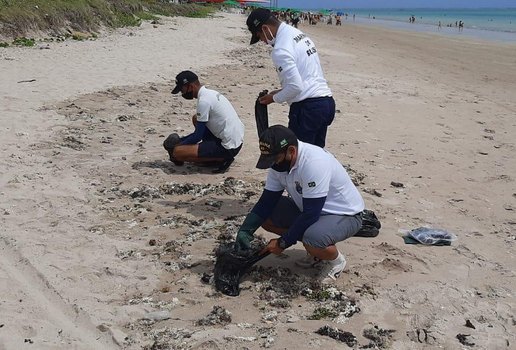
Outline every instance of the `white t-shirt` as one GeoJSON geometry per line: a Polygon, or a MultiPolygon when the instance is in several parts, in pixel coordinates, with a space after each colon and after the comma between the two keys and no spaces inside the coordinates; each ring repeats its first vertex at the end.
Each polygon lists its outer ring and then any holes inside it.
{"type": "Polygon", "coordinates": [[[333,155],[322,148],[306,143],[298,141],[298,153],[296,162],[290,172],[278,172],[272,169],[269,170],[266,182],[265,189],[272,191],[281,191],[286,189],[300,210],[303,211],[303,198],[319,198],[327,196],[321,213],[344,215],[354,215],[364,210],[364,202],[358,190],[347,173],[345,169],[333,155]]]}
{"type": "Polygon", "coordinates": [[[243,143],[244,133],[244,126],[230,102],[220,93],[214,90],[202,86],[198,92],[197,117],[198,122],[207,122],[207,128],[212,132],[214,136],[220,139],[223,147],[227,149],[233,149],[237,148],[243,143]]]}
{"type": "Polygon", "coordinates": [[[274,101],[280,103],[286,102],[289,104],[310,98],[332,96],[331,91],[325,79],[316,48],[312,40],[299,30],[285,23],[281,23],[277,31],[275,44],[271,54],[272,60],[279,77],[282,88],[282,90],[273,96],[274,101]]]}

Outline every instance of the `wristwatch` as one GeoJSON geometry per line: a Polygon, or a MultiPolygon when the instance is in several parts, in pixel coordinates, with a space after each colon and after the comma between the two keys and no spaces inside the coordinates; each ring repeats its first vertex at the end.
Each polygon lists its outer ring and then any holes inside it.
{"type": "Polygon", "coordinates": [[[284,249],[288,248],[287,247],[287,243],[284,240],[284,239],[280,237],[278,240],[278,244],[279,248],[284,249]]]}

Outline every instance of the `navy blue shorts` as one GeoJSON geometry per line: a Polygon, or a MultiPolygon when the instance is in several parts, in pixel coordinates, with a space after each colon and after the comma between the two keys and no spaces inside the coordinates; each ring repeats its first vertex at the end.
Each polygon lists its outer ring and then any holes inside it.
{"type": "Polygon", "coordinates": [[[221,140],[216,137],[207,129],[202,140],[198,146],[198,158],[221,158],[225,160],[229,160],[234,159],[241,149],[242,144],[238,147],[234,149],[227,149],[222,146],[221,140]]]}
{"type": "MultiPolygon", "coordinates": [[[[354,215],[321,214],[319,220],[307,228],[302,238],[302,242],[306,245],[318,248],[325,248],[335,244],[355,235],[359,231],[362,226],[362,220],[361,213],[354,215]]],[[[282,196],[278,202],[272,214],[269,218],[276,227],[285,228],[289,228],[301,213],[294,201],[290,198],[282,196]]]]}
{"type": "Polygon", "coordinates": [[[311,98],[291,104],[288,117],[289,121],[288,128],[292,130],[299,140],[324,148],[327,131],[328,126],[333,122],[335,115],[335,102],[333,97],[319,97],[317,98],[311,98]]]}
{"type": "Polygon", "coordinates": [[[198,150],[198,158],[221,158],[225,160],[233,159],[238,154],[241,149],[242,145],[235,149],[227,149],[222,146],[220,140],[204,140],[199,143],[198,150]]]}

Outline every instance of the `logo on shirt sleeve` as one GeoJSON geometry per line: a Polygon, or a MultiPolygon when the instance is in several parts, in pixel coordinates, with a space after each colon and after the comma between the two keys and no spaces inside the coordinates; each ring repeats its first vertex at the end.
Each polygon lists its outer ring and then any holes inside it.
{"type": "Polygon", "coordinates": [[[312,181],[313,182],[309,182],[308,184],[308,188],[309,186],[311,188],[316,186],[316,183],[312,181]]]}

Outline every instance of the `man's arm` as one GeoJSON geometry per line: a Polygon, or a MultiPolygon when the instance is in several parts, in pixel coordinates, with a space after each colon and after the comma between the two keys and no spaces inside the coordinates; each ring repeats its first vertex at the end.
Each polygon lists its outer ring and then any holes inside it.
{"type": "Polygon", "coordinates": [[[254,236],[254,233],[272,213],[277,203],[281,196],[283,191],[271,191],[264,189],[260,198],[251,211],[246,217],[237,234],[236,243],[237,249],[247,249],[250,247],[250,243],[254,236]]]}
{"type": "Polygon", "coordinates": [[[322,197],[318,198],[303,198],[303,211],[301,215],[296,219],[285,235],[284,235],[279,239],[284,242],[286,247],[296,244],[298,240],[301,240],[303,236],[305,231],[313,224],[318,221],[323,207],[326,199],[326,197],[322,197]]]}
{"type": "Polygon", "coordinates": [[[208,123],[206,122],[201,122],[197,121],[196,123],[194,132],[190,134],[187,136],[181,138],[181,142],[180,145],[191,145],[199,143],[202,139],[205,133],[207,128],[206,124],[208,123]]]}
{"type": "Polygon", "coordinates": [[[281,103],[286,102],[292,99],[302,92],[303,88],[303,82],[298,70],[296,66],[289,68],[286,72],[282,72],[281,80],[282,84],[282,89],[277,93],[272,96],[274,102],[281,103]]]}
{"type": "Polygon", "coordinates": [[[281,103],[289,101],[303,91],[304,84],[298,69],[294,56],[287,49],[278,49],[273,52],[272,58],[278,74],[282,88],[279,92],[273,95],[274,102],[281,103]]]}

